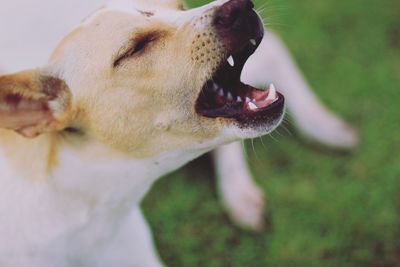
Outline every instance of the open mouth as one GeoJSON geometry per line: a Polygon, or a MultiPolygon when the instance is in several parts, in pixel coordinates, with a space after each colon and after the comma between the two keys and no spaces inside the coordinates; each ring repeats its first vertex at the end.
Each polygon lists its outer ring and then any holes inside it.
{"type": "Polygon", "coordinates": [[[211,118],[224,118],[233,119],[243,124],[252,124],[262,122],[266,120],[274,120],[282,115],[284,103],[284,98],[276,89],[272,84],[266,89],[259,89],[243,83],[240,80],[241,73],[247,60],[255,51],[261,41],[261,38],[257,39],[250,39],[248,43],[233,53],[227,56],[214,74],[212,78],[206,82],[201,91],[196,103],[196,109],[197,113],[203,116],[211,118]]]}

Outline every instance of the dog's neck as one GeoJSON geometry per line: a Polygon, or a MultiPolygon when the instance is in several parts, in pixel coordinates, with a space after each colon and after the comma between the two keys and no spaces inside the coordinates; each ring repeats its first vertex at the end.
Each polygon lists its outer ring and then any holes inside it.
{"type": "Polygon", "coordinates": [[[91,201],[90,205],[97,203],[112,205],[119,205],[126,202],[139,202],[156,179],[180,167],[191,160],[206,152],[206,149],[189,152],[176,151],[155,156],[151,158],[135,159],[118,153],[96,142],[88,141],[83,143],[77,142],[69,142],[57,135],[47,134],[34,139],[26,139],[10,131],[1,131],[0,150],[4,152],[7,163],[15,179],[23,179],[36,184],[42,184],[55,188],[66,196],[70,195],[73,197],[82,196],[82,201],[91,201]]]}
{"type": "Polygon", "coordinates": [[[133,159],[110,151],[110,149],[94,143],[88,145],[82,149],[82,147],[63,147],[59,152],[59,166],[52,171],[52,175],[58,186],[66,190],[76,193],[77,192],[93,198],[111,203],[138,201],[142,198],[156,179],[174,170],[189,161],[199,156],[203,152],[189,153],[174,152],[143,159],[133,159]],[[98,155],[106,155],[105,158],[98,155]]]}

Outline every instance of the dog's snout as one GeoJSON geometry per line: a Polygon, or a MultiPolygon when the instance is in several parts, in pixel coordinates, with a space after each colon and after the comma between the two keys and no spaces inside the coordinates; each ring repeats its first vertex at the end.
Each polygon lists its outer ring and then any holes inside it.
{"type": "Polygon", "coordinates": [[[254,6],[251,0],[231,0],[221,6],[218,10],[215,17],[215,23],[217,27],[219,27],[239,29],[246,26],[246,15],[253,10],[254,6]]]}
{"type": "Polygon", "coordinates": [[[255,40],[258,44],[263,37],[264,31],[263,23],[258,15],[254,10],[254,3],[250,0],[231,0],[218,7],[215,12],[213,24],[218,34],[225,46],[230,51],[234,51],[238,49],[242,49],[245,45],[249,43],[249,40],[255,40]]]}

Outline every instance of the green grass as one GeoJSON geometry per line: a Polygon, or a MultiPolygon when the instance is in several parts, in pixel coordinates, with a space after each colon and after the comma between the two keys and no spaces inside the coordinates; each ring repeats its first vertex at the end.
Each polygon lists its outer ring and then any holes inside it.
{"type": "MultiPolygon", "coordinates": [[[[228,220],[217,199],[211,163],[205,158],[159,181],[144,202],[144,209],[152,227],[161,256],[169,266],[244,267],[270,266],[275,267],[320,267],[379,267],[400,266],[400,52],[400,2],[396,0],[301,0],[269,0],[263,13],[270,27],[279,33],[286,42],[310,83],[324,102],[358,129],[362,140],[361,146],[351,155],[342,155],[328,152],[308,146],[297,137],[295,133],[289,134],[283,129],[274,134],[275,138],[265,137],[254,141],[255,151],[248,143],[248,157],[254,176],[268,194],[268,212],[270,216],[270,225],[263,234],[250,234],[238,229],[228,220]]],[[[198,6],[206,1],[191,1],[198,6]]],[[[258,8],[265,1],[256,1],[258,8]]]]}

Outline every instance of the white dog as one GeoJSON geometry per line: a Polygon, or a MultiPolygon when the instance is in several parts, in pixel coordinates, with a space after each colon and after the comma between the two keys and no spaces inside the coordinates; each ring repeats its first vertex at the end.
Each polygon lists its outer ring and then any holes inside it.
{"type": "MultiPolygon", "coordinates": [[[[310,91],[277,37],[271,33],[264,33],[261,22],[249,0],[222,0],[185,12],[176,0],[113,0],[79,24],[79,18],[102,1],[46,1],[39,3],[17,0],[0,9],[1,63],[8,73],[38,66],[42,68],[0,76],[0,129],[0,174],[0,266],[8,267],[41,266],[163,266],[153,248],[151,235],[139,207],[140,201],[156,179],[220,145],[265,134],[275,129],[283,117],[284,99],[271,85],[268,90],[259,90],[246,84],[264,84],[272,80],[287,97],[287,104],[300,130],[309,137],[329,145],[347,148],[357,144],[356,135],[346,124],[324,109],[310,91]],[[57,40],[73,27],[72,31],[57,46],[57,40]],[[49,62],[44,62],[52,50],[49,62]]],[[[235,143],[218,148],[214,154],[218,173],[221,196],[230,216],[241,226],[255,230],[262,226],[263,195],[250,177],[239,145],[235,143]]]]}

